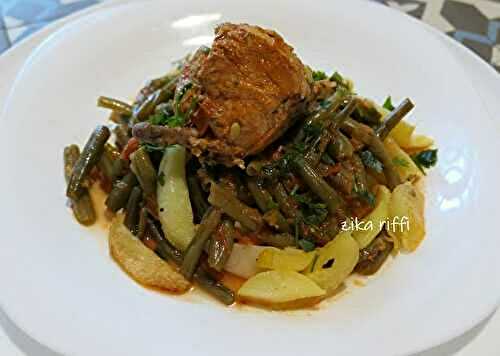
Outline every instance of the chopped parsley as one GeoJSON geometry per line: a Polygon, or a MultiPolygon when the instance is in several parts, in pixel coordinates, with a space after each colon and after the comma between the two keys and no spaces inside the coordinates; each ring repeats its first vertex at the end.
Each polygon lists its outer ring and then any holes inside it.
{"type": "Polygon", "coordinates": [[[313,80],[316,81],[327,79],[327,76],[324,71],[313,71],[312,76],[313,80]]]}
{"type": "Polygon", "coordinates": [[[344,79],[340,73],[336,71],[335,71],[330,78],[330,80],[336,82],[337,84],[345,86],[344,79]]]}
{"type": "Polygon", "coordinates": [[[393,105],[391,96],[388,96],[384,102],[383,104],[383,108],[387,109],[387,110],[391,111],[395,109],[394,105],[393,105]]]}
{"type": "Polygon", "coordinates": [[[375,157],[371,151],[367,150],[366,150],[362,152],[361,151],[360,157],[363,163],[366,167],[370,168],[379,173],[382,173],[383,169],[383,164],[375,157]]]}
{"type": "Polygon", "coordinates": [[[173,127],[178,127],[184,125],[185,121],[185,116],[176,114],[172,116],[168,116],[163,113],[159,112],[149,117],[148,121],[152,124],[155,125],[159,125],[173,127]]]}
{"type": "Polygon", "coordinates": [[[436,149],[431,149],[429,150],[425,150],[415,155],[410,156],[420,170],[425,174],[425,173],[424,169],[428,169],[436,165],[438,158],[437,153],[438,155],[438,150],[436,149]]]}
{"type": "Polygon", "coordinates": [[[401,157],[394,157],[392,161],[393,164],[398,166],[405,167],[409,167],[409,162],[403,158],[401,157]]]}
{"type": "Polygon", "coordinates": [[[298,242],[299,247],[306,252],[309,252],[314,250],[315,248],[316,247],[314,243],[308,240],[304,239],[300,239],[298,242]]]}
{"type": "Polygon", "coordinates": [[[310,195],[306,194],[297,194],[295,187],[291,194],[291,195],[299,205],[300,213],[301,213],[303,222],[308,225],[318,225],[325,221],[328,214],[326,204],[322,203],[314,202],[310,195]]]}

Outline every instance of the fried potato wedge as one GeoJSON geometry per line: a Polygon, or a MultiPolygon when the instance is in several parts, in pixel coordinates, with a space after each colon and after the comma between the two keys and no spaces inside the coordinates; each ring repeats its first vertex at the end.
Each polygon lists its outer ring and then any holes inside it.
{"type": "Polygon", "coordinates": [[[360,249],[364,248],[369,245],[383,228],[384,224],[388,217],[389,213],[389,205],[391,194],[388,188],[382,185],[378,185],[377,187],[375,208],[366,216],[362,219],[363,225],[368,228],[365,230],[357,230],[352,232],[352,236],[358,243],[360,249]],[[371,225],[371,229],[367,227],[371,225]]]}
{"type": "Polygon", "coordinates": [[[262,272],[247,280],[238,291],[238,297],[240,301],[263,306],[273,309],[290,309],[301,308],[311,306],[319,302],[325,294],[325,291],[309,278],[304,275],[294,271],[284,270],[274,270],[272,271],[262,272]]]}
{"type": "Polygon", "coordinates": [[[315,252],[307,252],[294,248],[286,248],[282,250],[274,249],[267,249],[261,252],[257,260],[257,267],[262,269],[279,270],[304,271],[312,262],[316,254],[315,252]]]}
{"type": "Polygon", "coordinates": [[[190,283],[170,265],[159,257],[132,234],[122,223],[119,217],[114,219],[109,231],[109,247],[110,253],[113,258],[120,266],[125,271],[135,280],[142,285],[160,289],[175,293],[181,293],[186,291],[190,288],[190,283]]]}
{"type": "Polygon", "coordinates": [[[351,231],[344,231],[340,233],[331,241],[319,250],[317,261],[315,262],[313,272],[306,275],[329,294],[333,294],[354,269],[359,259],[359,248],[358,244],[351,236],[351,231]]]}
{"type": "Polygon", "coordinates": [[[411,252],[415,251],[425,237],[424,204],[424,195],[415,186],[407,182],[396,187],[392,194],[389,206],[389,217],[392,222],[408,222],[408,224],[405,223],[386,227],[387,232],[395,241],[395,246],[399,246],[403,252],[411,252]]]}
{"type": "Polygon", "coordinates": [[[415,126],[404,121],[400,121],[389,134],[389,137],[396,141],[400,147],[409,146],[412,138],[412,136],[415,130],[415,126]]]}
{"type": "Polygon", "coordinates": [[[389,136],[384,142],[385,149],[392,160],[396,169],[403,181],[409,181],[414,182],[421,178],[423,174],[408,154],[389,136]]]}

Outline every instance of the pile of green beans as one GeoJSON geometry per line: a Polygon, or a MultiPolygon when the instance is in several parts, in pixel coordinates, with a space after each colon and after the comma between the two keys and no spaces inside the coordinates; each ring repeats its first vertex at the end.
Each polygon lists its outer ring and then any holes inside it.
{"type": "MultiPolygon", "coordinates": [[[[353,210],[373,203],[370,189],[375,184],[363,153],[368,150],[371,157],[377,160],[377,172],[384,183],[392,189],[402,181],[382,142],[415,106],[408,98],[382,120],[383,112],[371,101],[356,95],[348,87],[335,89],[331,96],[308,104],[310,111],[294,116],[291,128],[275,142],[257,155],[245,159],[246,169],[231,168],[205,160],[194,151],[187,156],[186,179],[196,230],[187,250],[176,250],[162,231],[157,200],[158,184],[165,184],[163,173],[159,174],[159,166],[165,146],[181,138],[185,145],[193,138],[209,141],[190,119],[191,110],[197,105],[198,92],[190,93],[194,103],[187,114],[180,111],[182,97],[193,85],[187,78],[181,80],[180,69],[149,82],[132,104],[101,95],[96,105],[111,110],[114,140],[110,142],[111,130],[106,126],[98,126],[87,141],[81,153],[76,144],[64,148],[64,172],[67,185],[66,193],[77,221],[84,225],[91,225],[98,219],[88,189],[97,179],[108,194],[105,203],[109,213],[123,213],[125,226],[140,240],[149,241],[148,245],[160,258],[174,263],[185,278],[196,283],[223,303],[229,305],[235,301],[234,293],[217,280],[231,255],[234,244],[244,237],[257,244],[279,248],[294,247],[306,250],[325,245],[339,233],[341,221],[356,215],[353,210]],[[140,141],[139,130],[152,126],[150,142],[140,141]],[[157,124],[164,121],[173,122],[180,113],[188,124],[183,125],[157,124]]],[[[356,270],[362,274],[370,274],[377,270],[394,248],[382,233],[363,251],[356,270]]],[[[240,149],[220,140],[225,150],[240,149]]]]}

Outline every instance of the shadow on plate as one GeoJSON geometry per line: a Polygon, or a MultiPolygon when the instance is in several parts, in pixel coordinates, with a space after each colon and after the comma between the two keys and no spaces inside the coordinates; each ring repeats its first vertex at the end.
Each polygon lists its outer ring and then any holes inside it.
{"type": "MultiPolygon", "coordinates": [[[[64,356],[61,354],[54,352],[31,337],[13,323],[13,322],[1,308],[0,310],[0,324],[12,342],[23,352],[28,356],[64,356]]],[[[413,356],[452,356],[454,355],[477,337],[482,331],[496,312],[492,312],[488,317],[475,327],[458,337],[446,343],[425,351],[412,355],[413,356]]]]}

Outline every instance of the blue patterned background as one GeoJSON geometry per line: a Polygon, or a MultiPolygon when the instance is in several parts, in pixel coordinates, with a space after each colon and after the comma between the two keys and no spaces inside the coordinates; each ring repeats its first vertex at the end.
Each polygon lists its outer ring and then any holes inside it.
{"type": "MultiPolygon", "coordinates": [[[[471,49],[500,71],[500,0],[374,0],[418,18],[448,34],[471,49]]],[[[51,22],[74,12],[105,0],[0,0],[0,53],[51,22]]],[[[182,2],[177,3],[182,7],[182,2]]]]}

